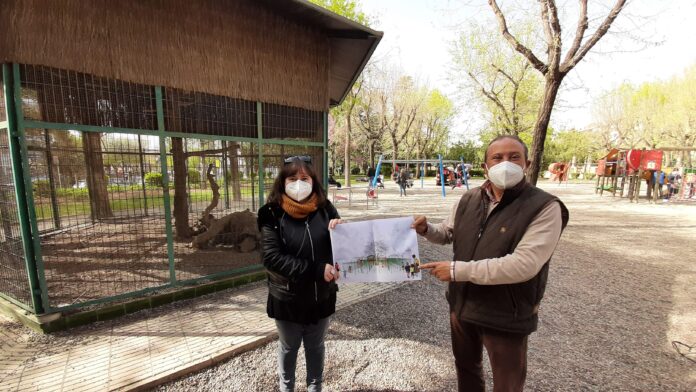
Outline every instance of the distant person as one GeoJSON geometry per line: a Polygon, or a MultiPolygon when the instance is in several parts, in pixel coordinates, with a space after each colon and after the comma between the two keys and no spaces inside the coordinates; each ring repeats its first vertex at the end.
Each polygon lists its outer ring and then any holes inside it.
{"type": "Polygon", "coordinates": [[[294,156],[286,159],[283,167],[275,180],[266,204],[258,210],[258,225],[262,235],[262,260],[267,272],[268,284],[267,315],[275,320],[279,338],[278,353],[278,371],[280,392],[294,391],[297,356],[300,346],[304,344],[306,362],[308,391],[320,391],[323,379],[325,340],[331,314],[335,312],[338,272],[334,266],[329,230],[341,221],[338,212],[329,201],[308,156],[294,156]]]}
{"type": "Polygon", "coordinates": [[[567,165],[564,163],[558,163],[556,167],[557,173],[558,185],[560,186],[564,180],[567,182],[566,178],[567,170],[567,165]]]}
{"type": "Polygon", "coordinates": [[[412,257],[412,262],[415,266],[415,272],[420,272],[420,263],[421,265],[420,259],[417,258],[415,254],[413,254],[412,257]]]}
{"type": "Polygon", "coordinates": [[[409,278],[411,277],[410,272],[410,265],[408,263],[404,263],[403,267],[406,272],[407,278],[409,278]]]}
{"type": "Polygon", "coordinates": [[[669,198],[677,194],[680,184],[682,178],[680,172],[679,168],[674,168],[668,177],[668,192],[669,198]]]}
{"type": "Polygon", "coordinates": [[[409,173],[407,169],[406,168],[402,168],[398,175],[397,180],[397,182],[399,186],[400,192],[400,197],[405,197],[406,195],[406,189],[408,182],[409,177],[409,173]]]}
{"type": "Polygon", "coordinates": [[[370,186],[372,185],[374,177],[375,177],[375,170],[371,165],[368,169],[367,174],[369,181],[370,186]]]}
{"type": "Polygon", "coordinates": [[[378,174],[380,175],[377,175],[377,188],[381,188],[384,189],[384,177],[382,174],[378,174]]]}
{"type": "Polygon", "coordinates": [[[431,242],[442,244],[453,243],[454,261],[423,263],[421,267],[440,280],[449,282],[447,296],[449,307],[452,344],[459,391],[485,391],[482,360],[484,346],[492,369],[494,391],[522,391],[526,380],[528,336],[537,329],[539,308],[546,286],[549,264],[562,231],[568,221],[568,211],[558,198],[528,183],[523,173],[529,165],[527,146],[516,136],[505,135],[493,139],[485,151],[483,169],[488,179],[480,186],[467,191],[453,207],[449,216],[441,223],[434,225],[428,223],[425,216],[416,216],[413,225],[416,232],[431,242]]]}

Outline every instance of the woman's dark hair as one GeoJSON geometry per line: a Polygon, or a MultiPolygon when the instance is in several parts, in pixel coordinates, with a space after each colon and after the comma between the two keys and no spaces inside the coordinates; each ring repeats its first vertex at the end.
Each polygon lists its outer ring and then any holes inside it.
{"type": "Polygon", "coordinates": [[[296,159],[291,162],[284,164],[279,174],[275,180],[267,199],[267,203],[272,203],[281,204],[283,194],[285,194],[285,180],[289,177],[294,175],[301,171],[305,173],[311,178],[313,183],[312,188],[312,192],[317,195],[317,206],[321,208],[325,206],[327,199],[326,191],[324,189],[312,165],[299,159],[296,159]]]}

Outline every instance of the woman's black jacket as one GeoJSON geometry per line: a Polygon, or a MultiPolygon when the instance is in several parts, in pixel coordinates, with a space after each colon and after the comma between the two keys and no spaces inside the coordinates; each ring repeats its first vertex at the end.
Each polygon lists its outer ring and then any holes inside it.
{"type": "Polygon", "coordinates": [[[269,203],[260,208],[258,214],[258,225],[262,235],[262,255],[263,263],[267,271],[269,292],[267,311],[269,316],[276,319],[301,323],[314,323],[319,319],[329,316],[334,313],[337,287],[335,282],[326,283],[324,279],[325,264],[333,264],[333,260],[328,225],[330,220],[340,218],[332,203],[327,201],[325,206],[312,213],[305,219],[296,219],[287,214],[277,203],[269,203]]]}

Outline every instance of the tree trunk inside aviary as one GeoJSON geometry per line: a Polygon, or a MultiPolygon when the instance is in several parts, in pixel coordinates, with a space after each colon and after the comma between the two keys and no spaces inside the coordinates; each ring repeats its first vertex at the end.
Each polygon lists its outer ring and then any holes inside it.
{"type": "Polygon", "coordinates": [[[174,137],[171,138],[172,144],[172,151],[174,178],[174,209],[173,214],[175,222],[175,232],[177,240],[188,240],[191,236],[191,230],[189,224],[189,217],[187,189],[187,180],[186,157],[184,151],[182,138],[174,137]]]}
{"type": "Polygon", "coordinates": [[[87,182],[93,219],[101,219],[113,217],[113,213],[109,202],[106,175],[104,170],[104,166],[101,143],[101,134],[97,132],[83,132],[83,136],[82,140],[85,153],[85,162],[87,166],[87,182]]]}

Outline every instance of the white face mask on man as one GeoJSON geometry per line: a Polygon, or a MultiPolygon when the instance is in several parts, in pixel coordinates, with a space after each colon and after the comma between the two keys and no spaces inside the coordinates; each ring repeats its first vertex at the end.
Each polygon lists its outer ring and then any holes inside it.
{"type": "Polygon", "coordinates": [[[508,189],[518,184],[524,177],[524,169],[520,166],[509,161],[504,161],[488,168],[488,178],[495,186],[501,189],[508,189]]]}
{"type": "Polygon", "coordinates": [[[296,201],[300,202],[310,196],[312,192],[312,184],[308,182],[300,180],[290,182],[285,185],[285,192],[287,196],[296,201]]]}

